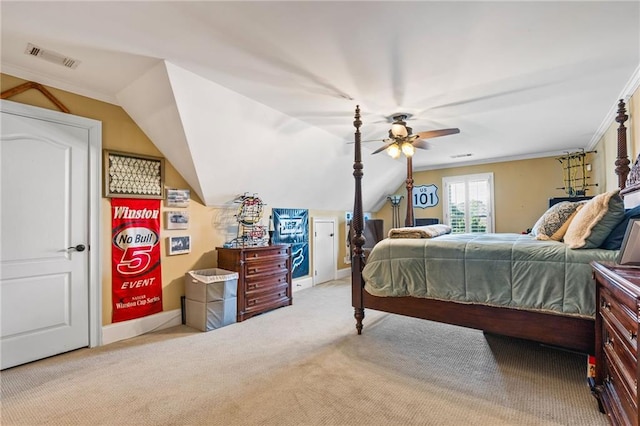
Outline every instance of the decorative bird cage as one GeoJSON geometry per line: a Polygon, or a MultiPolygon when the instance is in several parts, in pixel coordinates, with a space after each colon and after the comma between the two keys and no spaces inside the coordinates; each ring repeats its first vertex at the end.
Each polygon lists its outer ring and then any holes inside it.
{"type": "Polygon", "coordinates": [[[263,214],[264,203],[256,194],[250,195],[246,193],[233,200],[240,205],[235,216],[238,223],[238,229],[236,238],[224,245],[228,247],[256,247],[268,245],[269,237],[266,227],[260,224],[263,214]]]}

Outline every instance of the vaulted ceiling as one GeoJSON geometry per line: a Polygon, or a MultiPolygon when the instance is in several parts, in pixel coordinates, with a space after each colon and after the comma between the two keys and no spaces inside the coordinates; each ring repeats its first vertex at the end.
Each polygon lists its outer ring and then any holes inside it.
{"type": "Polygon", "coordinates": [[[640,2],[566,2],[403,2],[329,1],[245,2],[172,1],[162,2],[16,2],[3,0],[0,4],[2,45],[1,60],[2,72],[122,106],[208,205],[223,205],[244,192],[257,193],[271,206],[350,210],[353,202],[352,164],[353,114],[356,104],[362,108],[365,146],[364,200],[366,209],[375,211],[404,180],[405,163],[382,154],[367,155],[382,144],[394,113],[407,113],[414,132],[455,127],[462,133],[429,140],[431,149],[418,151],[413,159],[415,170],[552,155],[593,146],[602,130],[612,120],[615,101],[637,87],[640,61],[640,2]],[[28,43],[79,62],[75,70],[25,53],[28,43]]]}

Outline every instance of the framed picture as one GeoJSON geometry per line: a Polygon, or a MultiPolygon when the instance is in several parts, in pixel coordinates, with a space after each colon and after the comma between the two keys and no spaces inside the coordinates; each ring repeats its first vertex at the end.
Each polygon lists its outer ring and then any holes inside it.
{"type": "Polygon", "coordinates": [[[184,236],[177,236],[168,238],[168,254],[171,255],[185,254],[191,252],[191,240],[189,234],[184,236]]]}
{"type": "Polygon", "coordinates": [[[164,158],[155,157],[105,150],[103,154],[104,167],[104,196],[108,198],[135,198],[158,199],[163,199],[164,171],[164,158]]]}
{"type": "Polygon", "coordinates": [[[187,189],[166,189],[166,207],[188,207],[190,198],[190,191],[187,189]]]}
{"type": "Polygon", "coordinates": [[[618,257],[617,258],[617,263],[623,265],[640,265],[640,219],[631,219],[628,224],[618,257]]]}
{"type": "Polygon", "coordinates": [[[166,211],[166,217],[165,228],[168,230],[184,229],[188,229],[189,220],[189,216],[188,212],[184,211],[166,211]]]}

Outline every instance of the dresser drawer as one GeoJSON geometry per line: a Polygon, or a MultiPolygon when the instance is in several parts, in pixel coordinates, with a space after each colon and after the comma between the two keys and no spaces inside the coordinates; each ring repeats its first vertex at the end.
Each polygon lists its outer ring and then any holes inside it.
{"type": "Polygon", "coordinates": [[[252,250],[243,252],[245,261],[250,261],[260,259],[271,259],[275,257],[288,257],[288,250],[286,247],[276,246],[271,247],[266,247],[259,250],[252,250]]]}
{"type": "Polygon", "coordinates": [[[618,411],[614,416],[619,418],[622,417],[628,419],[620,424],[638,425],[638,411],[637,400],[631,396],[624,385],[625,382],[617,368],[615,362],[606,355],[605,355],[606,361],[604,366],[605,370],[605,382],[604,384],[607,389],[609,395],[616,395],[615,400],[611,401],[614,410],[618,411]]]}
{"type": "Polygon", "coordinates": [[[263,290],[259,290],[245,294],[245,305],[246,311],[261,310],[271,305],[284,304],[289,304],[290,288],[287,284],[285,284],[278,286],[263,290]]]}
{"type": "Polygon", "coordinates": [[[271,289],[288,283],[287,271],[279,271],[283,273],[264,276],[260,275],[247,276],[245,280],[245,289],[246,293],[257,291],[263,291],[271,289]]]}
{"type": "Polygon", "coordinates": [[[638,324],[638,318],[637,313],[626,304],[622,304],[620,300],[616,298],[608,289],[602,288],[600,293],[599,310],[601,315],[606,319],[608,323],[616,329],[624,341],[631,349],[637,358],[638,324]]]}
{"type": "Polygon", "coordinates": [[[613,363],[616,371],[623,380],[622,384],[625,388],[627,392],[634,401],[637,401],[637,374],[636,370],[637,366],[637,357],[630,349],[618,333],[616,329],[608,322],[606,318],[603,318],[603,346],[608,362],[613,363]]]}
{"type": "Polygon", "coordinates": [[[280,274],[285,274],[289,269],[289,257],[278,256],[280,257],[263,258],[259,258],[248,260],[245,265],[245,276],[248,281],[253,276],[280,274]]]}

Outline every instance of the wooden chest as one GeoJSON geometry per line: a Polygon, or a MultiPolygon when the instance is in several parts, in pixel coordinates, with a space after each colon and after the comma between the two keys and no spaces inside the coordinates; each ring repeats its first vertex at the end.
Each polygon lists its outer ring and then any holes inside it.
{"type": "Polygon", "coordinates": [[[638,339],[640,300],[640,268],[607,264],[593,263],[597,285],[596,344],[596,393],[604,410],[614,425],[638,425],[639,420],[638,401],[638,377],[640,373],[640,367],[638,363],[638,339]]]}
{"type": "Polygon", "coordinates": [[[218,256],[218,267],[224,269],[237,272],[239,276],[238,280],[237,301],[237,322],[242,321],[256,315],[272,309],[292,304],[291,249],[289,245],[272,245],[263,247],[231,248],[217,248],[218,256]]]}

